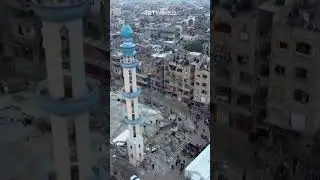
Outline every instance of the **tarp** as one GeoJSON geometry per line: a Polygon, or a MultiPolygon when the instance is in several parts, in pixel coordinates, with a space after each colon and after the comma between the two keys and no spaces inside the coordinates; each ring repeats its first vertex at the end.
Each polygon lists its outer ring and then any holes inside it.
{"type": "Polygon", "coordinates": [[[192,180],[210,180],[210,145],[209,145],[190,163],[185,169],[185,177],[192,180]]]}
{"type": "Polygon", "coordinates": [[[124,131],[114,139],[113,138],[112,143],[116,143],[116,145],[124,145],[124,141],[125,143],[129,137],[129,130],[127,129],[124,131]]]}

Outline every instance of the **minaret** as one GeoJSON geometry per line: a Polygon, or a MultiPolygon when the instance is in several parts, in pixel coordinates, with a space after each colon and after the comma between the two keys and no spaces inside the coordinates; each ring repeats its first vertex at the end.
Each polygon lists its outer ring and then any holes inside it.
{"type": "Polygon", "coordinates": [[[140,125],[142,122],[141,116],[139,112],[138,103],[138,98],[141,93],[141,89],[137,87],[136,76],[136,68],[140,61],[134,58],[134,54],[136,46],[132,41],[133,35],[133,31],[129,25],[124,25],[121,31],[121,35],[124,39],[124,43],[120,46],[123,52],[123,58],[120,63],[123,69],[124,87],[122,93],[126,101],[126,115],[125,122],[128,124],[128,128],[130,133],[127,143],[128,152],[129,160],[130,164],[137,166],[143,161],[144,155],[144,147],[143,143],[142,130],[140,125]]]}
{"type": "Polygon", "coordinates": [[[36,14],[42,18],[42,25],[43,45],[45,52],[47,71],[47,81],[38,84],[39,100],[40,105],[47,113],[51,123],[51,128],[53,143],[53,157],[55,165],[55,175],[58,180],[88,180],[91,168],[90,146],[89,135],[89,108],[95,104],[98,100],[97,89],[95,84],[87,79],[85,73],[85,67],[83,51],[83,31],[82,18],[88,10],[89,4],[87,0],[36,0],[33,4],[33,8],[36,14]]]}

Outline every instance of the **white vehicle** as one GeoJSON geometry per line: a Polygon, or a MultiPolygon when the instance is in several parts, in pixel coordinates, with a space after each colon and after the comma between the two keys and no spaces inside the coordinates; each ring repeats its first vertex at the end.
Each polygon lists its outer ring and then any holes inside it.
{"type": "Polygon", "coordinates": [[[140,178],[136,175],[134,175],[130,177],[130,180],[140,180],[140,178]]]}

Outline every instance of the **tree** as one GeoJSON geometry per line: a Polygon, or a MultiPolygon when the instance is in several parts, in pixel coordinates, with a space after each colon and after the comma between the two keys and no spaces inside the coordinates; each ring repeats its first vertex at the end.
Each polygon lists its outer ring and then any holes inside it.
{"type": "Polygon", "coordinates": [[[195,52],[202,52],[203,50],[202,42],[199,40],[194,40],[196,41],[192,41],[188,43],[185,45],[185,49],[188,51],[195,52]]]}

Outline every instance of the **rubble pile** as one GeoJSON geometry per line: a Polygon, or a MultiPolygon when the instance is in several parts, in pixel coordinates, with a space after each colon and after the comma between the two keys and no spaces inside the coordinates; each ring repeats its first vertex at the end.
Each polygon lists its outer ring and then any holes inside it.
{"type": "MultiPolygon", "coordinates": [[[[188,132],[194,129],[195,125],[190,118],[185,118],[188,116],[172,111],[171,108],[163,106],[154,102],[149,102],[150,100],[144,98],[141,102],[146,102],[147,104],[142,103],[140,111],[145,121],[144,130],[145,158],[140,167],[139,174],[150,174],[162,176],[171,171],[171,165],[175,163],[177,156],[181,153],[185,146],[189,141],[190,137],[188,132]]],[[[128,127],[118,119],[124,114],[124,109],[118,99],[120,97],[113,93],[110,99],[115,103],[110,106],[113,111],[115,116],[112,119],[111,125],[112,129],[111,136],[114,137],[128,127]]],[[[124,167],[128,166],[128,161],[126,144],[119,146],[112,145],[110,149],[111,162],[112,166],[120,167],[124,167]]]]}
{"type": "Polygon", "coordinates": [[[146,148],[145,161],[143,164],[141,172],[142,174],[147,173],[152,173],[155,175],[163,175],[167,173],[167,172],[171,170],[171,164],[175,164],[175,159],[177,156],[183,149],[189,138],[187,133],[185,133],[176,126],[169,128],[161,128],[155,136],[147,140],[146,144],[146,148]]]}
{"type": "Polygon", "coordinates": [[[161,149],[159,149],[158,148],[157,153],[152,153],[146,154],[144,165],[141,171],[142,174],[147,173],[149,174],[152,173],[155,175],[164,175],[170,170],[170,166],[168,166],[168,164],[173,162],[174,161],[172,157],[170,157],[166,156],[166,152],[161,149]],[[154,164],[154,169],[153,167],[154,164]]]}

